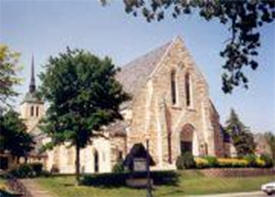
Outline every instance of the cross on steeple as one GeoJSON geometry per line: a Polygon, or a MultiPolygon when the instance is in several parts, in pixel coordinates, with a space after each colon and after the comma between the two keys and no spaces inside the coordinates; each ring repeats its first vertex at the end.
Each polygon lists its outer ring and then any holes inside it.
{"type": "Polygon", "coordinates": [[[35,81],[34,66],[34,57],[32,54],[31,72],[31,78],[29,88],[29,92],[31,93],[35,92],[36,88],[35,81]]]}

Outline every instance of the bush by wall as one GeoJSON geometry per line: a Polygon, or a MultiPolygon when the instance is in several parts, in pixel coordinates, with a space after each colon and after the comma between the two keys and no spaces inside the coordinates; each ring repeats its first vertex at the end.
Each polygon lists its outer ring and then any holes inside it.
{"type": "Polygon", "coordinates": [[[194,161],[195,159],[196,168],[198,169],[209,168],[210,167],[208,161],[204,158],[195,158],[194,161]]]}
{"type": "Polygon", "coordinates": [[[176,163],[177,170],[178,169],[191,169],[196,167],[196,164],[193,156],[192,153],[188,152],[185,153],[177,158],[176,163]]]}
{"type": "Polygon", "coordinates": [[[23,164],[21,165],[16,168],[11,170],[10,173],[14,176],[18,178],[22,178],[33,177],[35,176],[35,173],[32,168],[29,164],[23,164]]]}
{"type": "Polygon", "coordinates": [[[251,168],[249,167],[258,168],[269,168],[273,166],[273,162],[271,158],[267,155],[262,155],[261,157],[257,157],[253,155],[248,155],[242,159],[234,158],[225,158],[205,157],[201,157],[195,158],[195,162],[196,166],[197,169],[210,168],[251,168]]]}
{"type": "MultiPolygon", "coordinates": [[[[121,186],[125,186],[127,178],[146,178],[147,176],[146,172],[137,172],[135,173],[125,172],[123,173],[112,173],[96,174],[86,175],[81,178],[81,183],[82,185],[95,186],[114,187],[121,186]]],[[[178,176],[176,172],[174,171],[152,171],[150,174],[151,179],[153,179],[155,185],[163,185],[168,184],[170,185],[177,184],[178,180],[178,176]]]]}
{"type": "Polygon", "coordinates": [[[34,163],[30,164],[22,164],[15,168],[10,171],[9,173],[18,178],[28,178],[40,176],[49,176],[49,173],[45,171],[43,171],[43,165],[40,163],[34,163]]]}
{"type": "Polygon", "coordinates": [[[244,156],[244,158],[248,163],[248,167],[257,167],[257,161],[256,163],[257,158],[254,154],[251,154],[244,156]]]}
{"type": "Polygon", "coordinates": [[[120,173],[124,172],[124,170],[123,161],[119,161],[113,166],[112,171],[114,173],[120,173]]]}
{"type": "Polygon", "coordinates": [[[229,158],[219,158],[217,159],[218,161],[218,167],[225,168],[233,168],[248,167],[248,161],[243,159],[229,158]]]}
{"type": "Polygon", "coordinates": [[[208,163],[209,167],[215,168],[213,167],[218,167],[218,161],[216,157],[212,156],[205,156],[204,159],[208,161],[208,163]]]}
{"type": "Polygon", "coordinates": [[[265,166],[266,168],[270,168],[274,166],[274,162],[272,158],[270,158],[272,157],[266,154],[264,154],[260,156],[260,159],[264,161],[265,162],[265,166]]]}

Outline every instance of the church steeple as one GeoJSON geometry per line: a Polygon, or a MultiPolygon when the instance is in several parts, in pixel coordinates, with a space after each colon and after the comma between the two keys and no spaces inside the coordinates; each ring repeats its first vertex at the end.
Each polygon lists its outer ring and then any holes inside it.
{"type": "Polygon", "coordinates": [[[34,66],[34,57],[32,54],[31,72],[31,78],[29,88],[29,92],[31,93],[35,92],[36,88],[35,81],[34,66]]]}

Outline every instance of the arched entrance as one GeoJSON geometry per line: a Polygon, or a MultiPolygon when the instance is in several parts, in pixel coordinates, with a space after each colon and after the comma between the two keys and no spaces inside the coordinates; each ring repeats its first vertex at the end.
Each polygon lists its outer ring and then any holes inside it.
{"type": "Polygon", "coordinates": [[[189,152],[193,153],[193,141],[194,131],[194,127],[190,124],[186,124],[182,129],[180,133],[180,148],[181,154],[185,154],[183,153],[189,152]]]}
{"type": "Polygon", "coordinates": [[[99,171],[99,160],[98,151],[96,150],[94,150],[94,171],[95,173],[99,171]]]}

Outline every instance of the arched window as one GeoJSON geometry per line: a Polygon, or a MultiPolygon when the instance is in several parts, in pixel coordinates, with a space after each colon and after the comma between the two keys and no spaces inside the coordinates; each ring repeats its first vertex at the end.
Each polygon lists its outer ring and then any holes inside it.
{"type": "Polygon", "coordinates": [[[176,96],[176,73],[177,72],[173,71],[171,73],[171,92],[172,104],[176,104],[177,101],[176,96]]]}
{"type": "Polygon", "coordinates": [[[123,158],[123,152],[122,151],[118,151],[118,160],[122,160],[123,158]]]}
{"type": "Polygon", "coordinates": [[[96,150],[94,150],[94,172],[98,172],[99,170],[99,160],[98,151],[96,150]]]}
{"type": "Polygon", "coordinates": [[[36,115],[38,118],[39,114],[39,107],[37,105],[36,110],[36,115]]]}
{"type": "Polygon", "coordinates": [[[34,116],[34,106],[31,106],[30,112],[30,116],[34,116]]]}
{"type": "Polygon", "coordinates": [[[191,89],[190,84],[191,86],[190,81],[190,75],[188,72],[185,76],[185,85],[186,99],[186,105],[189,106],[191,105],[191,89]]]}

